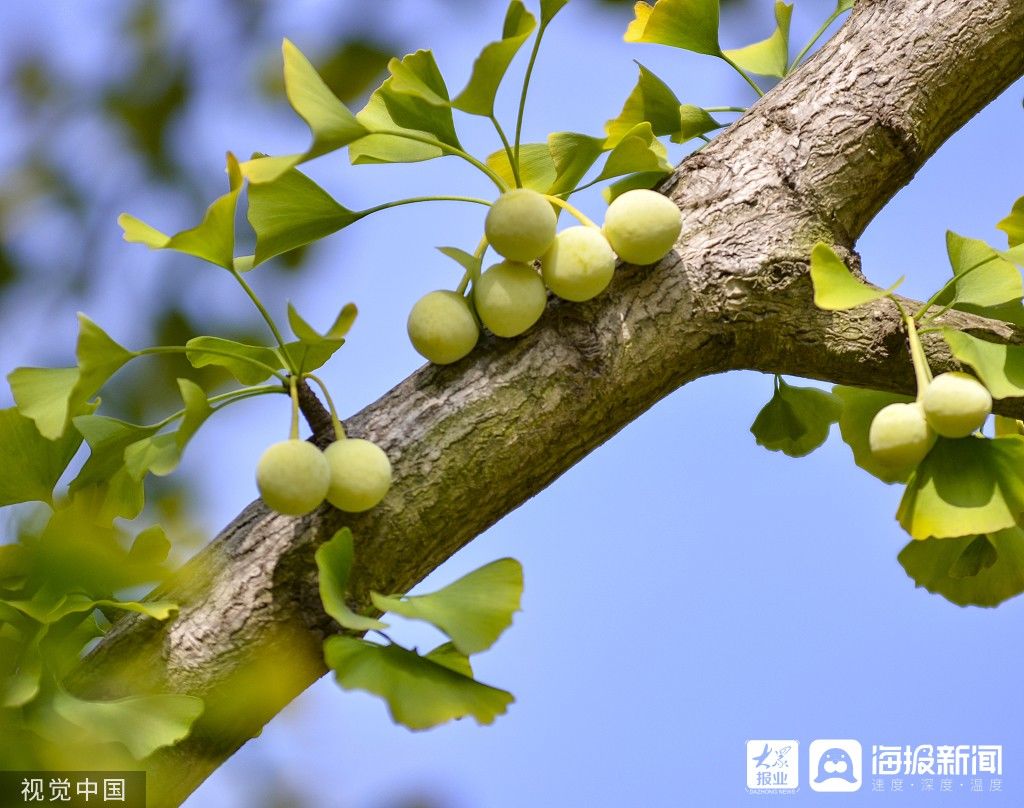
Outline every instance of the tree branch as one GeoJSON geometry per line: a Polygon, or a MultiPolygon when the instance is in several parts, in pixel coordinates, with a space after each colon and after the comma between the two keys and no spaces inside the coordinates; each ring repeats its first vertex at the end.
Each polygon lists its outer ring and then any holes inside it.
{"type": "MultiPolygon", "coordinates": [[[[552,304],[539,325],[517,341],[485,338],[471,357],[451,367],[425,367],[346,423],[350,435],[370,437],[388,451],[397,483],[380,508],[354,517],[326,508],[302,519],[280,518],[254,502],[159,593],[182,604],[178,619],[166,625],[136,616],[118,621],[68,683],[78,693],[103,699],[147,688],[196,694],[209,708],[189,739],[149,759],[151,806],[176,805],[290,700],[323,673],[319,641],[335,627],[319,607],[313,551],[341,525],[350,525],[357,540],[352,585],[354,606],[366,606],[368,590],[406,591],[480,532],[533,495],[667,394],[694,378],[735,368],[753,368],[909,392],[913,377],[891,303],[840,314],[817,311],[811,303],[805,260],[819,239],[848,251],[869,221],[953,132],[1024,72],[1024,5],[1018,0],[859,0],[850,22],[814,57],[709,146],[684,162],[664,187],[685,213],[678,251],[653,268],[621,267],[610,290],[589,304],[552,304]]],[[[951,312],[946,321],[1004,340],[1022,340],[1010,327],[951,312]]],[[[928,341],[936,371],[951,365],[940,344],[928,341]]]]}

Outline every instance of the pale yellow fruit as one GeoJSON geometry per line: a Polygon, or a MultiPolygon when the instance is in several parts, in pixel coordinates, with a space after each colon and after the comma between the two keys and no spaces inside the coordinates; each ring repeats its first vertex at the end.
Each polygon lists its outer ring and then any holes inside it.
{"type": "Polygon", "coordinates": [[[540,318],[546,305],[547,295],[543,280],[533,267],[523,263],[505,261],[492,266],[481,275],[474,288],[474,300],[477,313],[485,326],[494,334],[501,337],[514,337],[526,331],[540,318]]]}
{"type": "Polygon", "coordinates": [[[424,357],[435,364],[447,364],[455,362],[469,354],[479,338],[479,328],[469,305],[461,295],[452,291],[440,290],[426,294],[412,307],[407,323],[407,331],[414,348],[424,357]]]}
{"type": "Polygon", "coordinates": [[[330,468],[324,455],[314,444],[298,439],[290,439],[273,444],[264,451],[257,464],[256,475],[257,486],[261,496],[267,506],[281,514],[298,516],[308,513],[320,505],[326,496],[330,479],[330,468]]]}
{"type": "Polygon", "coordinates": [[[872,421],[869,432],[869,443],[872,454],[882,464],[898,469],[914,467],[921,462],[935,443],[936,435],[928,424],[922,406],[917,402],[911,403],[893,403],[881,409],[872,421]]]}
{"type": "Polygon", "coordinates": [[[549,247],[555,236],[557,219],[551,203],[536,191],[521,188],[506,192],[491,205],[485,220],[485,236],[494,250],[507,259],[522,262],[529,262],[538,258],[549,247]]]}
{"type": "Polygon", "coordinates": [[[948,372],[935,377],[925,390],[921,400],[929,424],[935,432],[944,437],[959,438],[967,436],[981,428],[992,409],[992,399],[988,390],[973,376],[960,372],[948,372]]]}
{"type": "Polygon", "coordinates": [[[681,231],[682,219],[680,210],[670,199],[652,190],[638,189],[626,192],[612,201],[606,213],[603,231],[613,249],[624,261],[639,265],[653,264],[665,257],[672,248],[681,231]]]}
{"type": "Polygon", "coordinates": [[[615,254],[605,237],[598,228],[586,226],[572,226],[558,233],[553,244],[541,258],[543,279],[549,289],[558,296],[569,301],[581,302],[593,298],[607,287],[612,278],[616,262],[615,254]]]}
{"type": "Polygon", "coordinates": [[[361,512],[373,508],[384,498],[392,483],[392,469],[388,456],[375,444],[365,439],[341,439],[328,446],[324,453],[330,467],[330,482],[326,497],[328,501],[338,509],[349,512],[361,512]]]}

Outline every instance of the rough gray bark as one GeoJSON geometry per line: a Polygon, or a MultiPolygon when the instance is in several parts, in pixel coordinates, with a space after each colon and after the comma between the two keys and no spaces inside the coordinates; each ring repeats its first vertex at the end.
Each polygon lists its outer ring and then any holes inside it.
{"type": "MultiPolygon", "coordinates": [[[[913,378],[897,313],[890,302],[841,314],[818,311],[811,303],[806,261],[813,243],[822,239],[856,262],[852,245],[870,220],[950,135],[1024,72],[1024,5],[1018,0],[859,0],[850,22],[809,63],[762,99],[741,121],[683,164],[663,188],[684,210],[684,229],[676,252],[653,268],[622,267],[609,291],[587,305],[551,305],[539,325],[521,340],[485,340],[469,358],[451,367],[425,367],[346,423],[350,434],[372,438],[386,450],[395,465],[396,485],[380,508],[354,518],[326,508],[304,519],[280,518],[254,502],[167,586],[164,593],[181,604],[181,615],[168,625],[134,617],[121,620],[85,661],[70,685],[91,697],[116,697],[143,687],[201,695],[209,709],[189,739],[149,760],[152,805],[176,805],[288,702],[323,673],[319,642],[333,627],[319,606],[313,551],[341,525],[351,525],[357,541],[352,605],[366,606],[368,590],[405,591],[496,520],[522,503],[668,393],[695,378],[732,369],[749,368],[909,392],[913,378]],[[268,671],[287,672],[289,679],[272,688],[256,687],[268,671]]],[[[1005,324],[953,313],[948,322],[1001,341],[1021,341],[1022,336],[1005,324]]],[[[926,343],[936,370],[950,367],[949,355],[934,341],[926,343]]]]}

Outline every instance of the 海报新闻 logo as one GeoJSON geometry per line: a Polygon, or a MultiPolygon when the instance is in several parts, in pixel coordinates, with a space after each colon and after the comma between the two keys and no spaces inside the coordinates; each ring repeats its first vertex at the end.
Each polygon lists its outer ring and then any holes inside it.
{"type": "Polygon", "coordinates": [[[860,742],[852,739],[819,739],[811,742],[808,755],[809,767],[809,780],[812,790],[819,792],[853,792],[859,790],[862,784],[863,754],[860,742]]]}

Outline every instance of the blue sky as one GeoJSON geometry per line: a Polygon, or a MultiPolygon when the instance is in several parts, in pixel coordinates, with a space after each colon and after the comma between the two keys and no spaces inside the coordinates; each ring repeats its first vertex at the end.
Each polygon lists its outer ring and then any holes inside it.
{"type": "MultiPolygon", "coordinates": [[[[513,691],[518,701],[493,727],[464,722],[417,734],[392,725],[379,700],[339,690],[326,678],[307,691],[193,795],[188,808],[252,806],[277,784],[324,808],[381,808],[405,805],[469,808],[755,805],[760,800],[813,805],[830,800],[807,789],[806,759],[800,759],[801,792],[774,798],[745,794],[746,740],[798,739],[802,755],[815,738],[852,738],[870,744],[1003,744],[1003,793],[966,794],[970,784],[943,794],[896,793],[863,791],[834,800],[857,805],[1019,805],[1024,798],[1020,630],[1024,605],[1018,598],[994,610],[962,609],[914,587],[895,559],[907,539],[893,519],[900,492],[859,471],[837,433],[816,453],[797,461],[756,447],[748,426],[773,389],[769,375],[735,373],[701,380],[678,390],[471,544],[423,584],[425,592],[495,558],[513,555],[526,567],[523,609],[511,630],[476,665],[479,679],[513,691]]],[[[420,365],[403,330],[409,307],[424,292],[458,283],[459,271],[432,248],[445,243],[472,248],[482,229],[482,209],[438,204],[379,214],[330,239],[298,287],[253,278],[277,314],[288,297],[313,323],[325,323],[347,299],[358,302],[361,315],[348,344],[323,374],[348,414],[368,404],[420,365]]],[[[868,277],[884,286],[906,273],[905,294],[927,297],[948,274],[944,230],[999,241],[993,226],[1024,191],[1024,168],[1019,161],[1022,83],[1017,84],[950,141],[880,215],[858,244],[868,277]]],[[[526,127],[527,141],[557,130],[595,132],[616,112],[635,81],[635,58],[665,78],[684,101],[711,106],[750,103],[750,89],[713,59],[621,41],[629,10],[601,13],[577,0],[556,20],[538,64],[526,127]]],[[[284,437],[288,414],[280,401],[260,399],[197,438],[180,472],[204,480],[203,522],[212,534],[256,494],[250,470],[266,444],[284,437]]],[[[394,0],[394,16],[409,47],[432,47],[452,88],[460,87],[479,48],[501,29],[500,5],[468,13],[448,4],[394,0]]],[[[310,172],[352,207],[426,192],[490,195],[487,183],[448,159],[412,166],[356,168],[321,159],[310,172]]],[[[200,118],[190,124],[198,160],[216,167],[224,150],[292,152],[307,142],[302,124],[256,126],[214,88],[200,118]]],[[[751,3],[726,13],[723,43],[734,47],[768,34],[770,4],[751,3]]],[[[276,35],[313,48],[323,4],[309,0],[273,16],[276,35]]],[[[220,277],[198,278],[195,309],[240,303],[220,277]]],[[[125,299],[99,294],[82,306],[116,335],[125,299]]],[[[801,44],[834,4],[810,0],[796,10],[793,39],[801,44]]],[[[216,40],[216,22],[201,21],[191,1],[178,10],[181,28],[216,40]]],[[[464,142],[483,154],[495,149],[491,130],[466,119],[464,142]]],[[[133,289],[141,294],[158,259],[135,251],[133,289]]],[[[169,227],[195,217],[168,224],[158,201],[142,199],[132,212],[169,227]]],[[[422,627],[402,624],[398,636],[426,646],[432,638],[422,627]]],[[[603,214],[599,195],[589,193],[580,204],[595,219],[603,214]]],[[[501,96],[505,120],[514,119],[512,90],[501,96]]]]}

